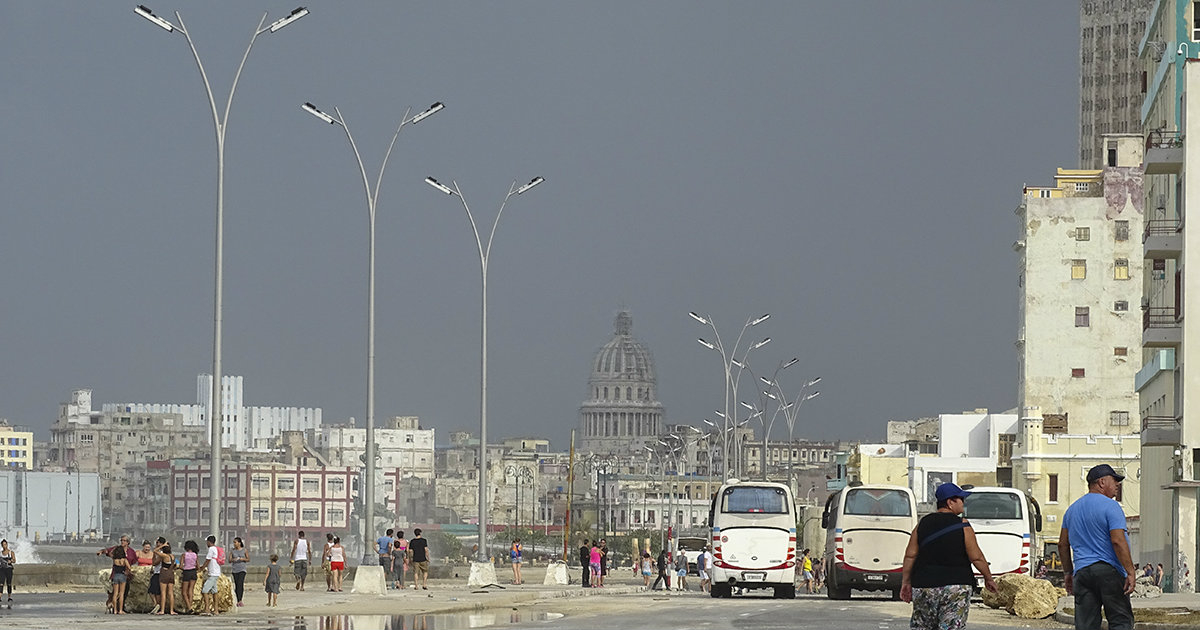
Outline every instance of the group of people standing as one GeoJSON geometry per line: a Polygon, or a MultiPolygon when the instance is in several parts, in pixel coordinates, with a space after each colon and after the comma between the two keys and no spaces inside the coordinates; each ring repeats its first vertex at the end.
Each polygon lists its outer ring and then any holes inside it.
{"type": "Polygon", "coordinates": [[[388,528],[384,535],[378,538],[373,545],[380,565],[384,570],[386,576],[391,576],[390,587],[396,589],[404,589],[407,573],[411,566],[413,572],[413,589],[428,590],[427,584],[430,562],[428,540],[422,537],[422,531],[419,527],[413,530],[414,537],[410,540],[405,538],[405,531],[388,528]]]}
{"type": "MultiPolygon", "coordinates": [[[[140,551],[131,548],[129,536],[121,536],[119,545],[99,550],[96,554],[108,557],[112,560],[110,575],[111,588],[106,605],[107,612],[114,614],[125,614],[125,602],[132,567],[150,567],[151,575],[147,592],[155,603],[151,614],[176,615],[175,583],[179,572],[179,585],[184,614],[191,614],[193,610],[192,598],[199,571],[204,570],[199,614],[209,616],[217,614],[216,593],[225,560],[223,550],[217,547],[214,535],[205,539],[206,551],[203,566],[199,562],[199,546],[194,540],[188,540],[183,543],[181,552],[176,553],[165,538],[159,536],[155,543],[144,539],[140,551]]],[[[231,574],[234,580],[237,605],[242,606],[246,568],[250,558],[240,538],[235,538],[233,548],[229,554],[231,574]]]]}
{"type": "Polygon", "coordinates": [[[609,551],[605,539],[589,541],[584,539],[579,550],[579,559],[582,566],[582,586],[586,588],[596,588],[604,586],[604,579],[608,572],[609,551]]]}

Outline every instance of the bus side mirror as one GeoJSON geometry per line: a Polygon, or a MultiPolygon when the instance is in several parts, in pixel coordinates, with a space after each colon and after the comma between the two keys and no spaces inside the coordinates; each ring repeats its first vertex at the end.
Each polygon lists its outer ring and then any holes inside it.
{"type": "Polygon", "coordinates": [[[1042,517],[1040,513],[1035,515],[1035,529],[1038,533],[1042,531],[1042,517]]]}
{"type": "Polygon", "coordinates": [[[823,529],[828,529],[829,523],[829,514],[827,511],[823,513],[821,519],[821,525],[823,529]]]}

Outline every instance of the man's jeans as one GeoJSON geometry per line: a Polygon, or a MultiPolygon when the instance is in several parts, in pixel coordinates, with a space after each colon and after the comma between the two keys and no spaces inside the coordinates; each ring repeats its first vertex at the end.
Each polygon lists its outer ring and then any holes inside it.
{"type": "Polygon", "coordinates": [[[1074,620],[1076,630],[1101,630],[1101,606],[1109,624],[1109,630],[1133,630],[1133,615],[1129,597],[1123,593],[1125,579],[1116,568],[1105,562],[1098,562],[1075,571],[1073,579],[1073,586],[1075,602],[1075,613],[1074,620]]]}

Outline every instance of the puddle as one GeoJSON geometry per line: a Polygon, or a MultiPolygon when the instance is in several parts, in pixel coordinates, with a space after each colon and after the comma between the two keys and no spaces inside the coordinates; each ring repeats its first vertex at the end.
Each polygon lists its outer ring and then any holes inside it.
{"type": "Polygon", "coordinates": [[[541,622],[551,622],[565,617],[560,613],[509,610],[407,615],[347,615],[325,616],[298,616],[288,620],[268,621],[268,628],[283,630],[459,630],[520,623],[541,622]]]}

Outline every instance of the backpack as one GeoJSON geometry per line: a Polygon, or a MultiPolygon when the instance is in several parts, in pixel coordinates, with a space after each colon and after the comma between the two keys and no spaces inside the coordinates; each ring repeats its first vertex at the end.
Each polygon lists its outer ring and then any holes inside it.
{"type": "Polygon", "coordinates": [[[217,545],[217,562],[219,566],[224,566],[226,563],[226,555],[225,548],[217,545]]]}

